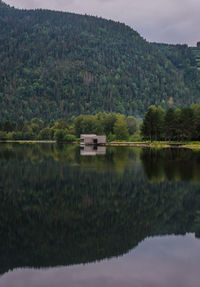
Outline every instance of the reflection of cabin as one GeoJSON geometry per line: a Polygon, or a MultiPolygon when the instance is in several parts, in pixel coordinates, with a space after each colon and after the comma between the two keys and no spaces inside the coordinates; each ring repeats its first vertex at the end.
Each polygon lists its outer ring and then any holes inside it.
{"type": "Polygon", "coordinates": [[[104,146],[98,146],[92,145],[94,146],[90,145],[84,145],[83,148],[81,148],[80,152],[81,156],[89,156],[104,155],[106,154],[106,147],[104,146]]]}
{"type": "Polygon", "coordinates": [[[106,136],[100,136],[93,134],[83,134],[81,135],[80,136],[81,141],[82,139],[81,144],[82,145],[102,145],[106,144],[106,136]]]}

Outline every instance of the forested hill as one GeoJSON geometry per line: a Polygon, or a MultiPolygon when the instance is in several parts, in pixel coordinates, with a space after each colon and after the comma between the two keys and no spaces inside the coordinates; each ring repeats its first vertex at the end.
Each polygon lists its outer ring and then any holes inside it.
{"type": "MultiPolygon", "coordinates": [[[[167,53],[155,45],[147,42],[136,32],[126,25],[95,17],[44,10],[21,10],[12,8],[0,1],[0,120],[30,119],[36,117],[48,120],[54,120],[58,118],[69,117],[83,113],[95,113],[99,111],[116,112],[138,115],[143,114],[149,105],[153,104],[165,107],[172,105],[188,105],[195,102],[200,103],[200,91],[197,81],[192,81],[186,76],[184,68],[177,66],[167,53]]],[[[193,73],[198,73],[195,65],[191,67],[193,73]]]]}
{"type": "Polygon", "coordinates": [[[180,73],[182,73],[185,85],[190,88],[190,93],[197,96],[198,100],[199,102],[200,88],[200,42],[198,42],[196,47],[189,47],[186,45],[181,45],[159,44],[154,44],[160,51],[164,53],[168,60],[172,62],[172,63],[180,73]]]}

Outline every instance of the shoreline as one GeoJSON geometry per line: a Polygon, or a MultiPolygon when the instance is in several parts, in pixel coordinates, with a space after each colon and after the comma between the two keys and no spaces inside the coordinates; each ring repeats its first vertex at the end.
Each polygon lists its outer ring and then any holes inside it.
{"type": "Polygon", "coordinates": [[[150,147],[150,143],[142,142],[109,142],[111,143],[106,143],[105,146],[113,146],[111,147],[116,146],[117,148],[117,146],[121,147],[120,146],[128,147],[132,146],[133,147],[150,147]]]}
{"type": "Polygon", "coordinates": [[[164,141],[162,142],[114,142],[108,143],[104,146],[110,146],[133,147],[146,147],[154,149],[171,148],[176,148],[180,149],[181,148],[185,148],[193,150],[200,150],[200,142],[168,142],[164,141]]]}
{"type": "Polygon", "coordinates": [[[56,143],[56,141],[54,140],[0,140],[0,143],[56,143]]]}
{"type": "MultiPolygon", "coordinates": [[[[109,142],[101,146],[112,147],[144,147],[157,149],[168,148],[185,148],[193,150],[200,150],[200,142],[168,142],[165,141],[161,142],[109,142]]],[[[0,143],[12,143],[27,144],[44,143],[50,144],[48,143],[55,144],[60,142],[54,141],[56,140],[54,140],[0,140],[0,143]]],[[[80,142],[70,142],[72,143],[66,142],[61,142],[59,143],[61,144],[80,144],[80,142]]]]}

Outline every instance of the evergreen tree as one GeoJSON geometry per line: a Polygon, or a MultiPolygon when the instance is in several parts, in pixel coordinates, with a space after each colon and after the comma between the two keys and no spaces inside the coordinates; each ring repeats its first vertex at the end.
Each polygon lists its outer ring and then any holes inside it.
{"type": "Polygon", "coordinates": [[[173,108],[169,108],[166,113],[164,119],[164,131],[165,139],[170,141],[171,140],[175,140],[176,138],[177,118],[176,120],[175,110],[173,108]]]}
{"type": "Polygon", "coordinates": [[[193,138],[196,140],[200,140],[200,105],[193,105],[192,108],[194,115],[194,131],[193,138]]]}
{"type": "Polygon", "coordinates": [[[163,136],[163,128],[164,114],[164,110],[160,107],[156,108],[155,106],[150,106],[144,117],[143,123],[141,129],[141,131],[143,138],[151,141],[156,140],[161,140],[163,136]]]}
{"type": "Polygon", "coordinates": [[[180,117],[180,139],[183,140],[190,140],[192,139],[195,132],[195,128],[194,123],[195,123],[194,118],[194,113],[192,109],[193,108],[184,108],[181,110],[180,117]]]}

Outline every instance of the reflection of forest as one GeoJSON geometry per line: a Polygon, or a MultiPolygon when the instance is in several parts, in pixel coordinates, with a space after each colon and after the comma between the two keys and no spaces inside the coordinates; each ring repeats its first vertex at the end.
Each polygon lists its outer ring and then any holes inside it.
{"type": "Polygon", "coordinates": [[[160,150],[152,149],[143,149],[140,157],[143,164],[143,167],[148,179],[152,182],[158,182],[162,181],[166,179],[170,181],[177,180],[181,181],[185,181],[195,183],[200,183],[200,152],[194,152],[188,149],[158,149],[160,150]]]}
{"type": "MultiPolygon", "coordinates": [[[[46,266],[67,265],[92,261],[122,254],[134,247],[142,240],[149,236],[174,233],[179,234],[195,231],[198,236],[200,229],[199,213],[200,207],[200,192],[198,184],[181,181],[182,177],[174,176],[177,172],[182,175],[182,169],[185,165],[195,173],[198,163],[199,154],[180,150],[161,151],[144,150],[129,148],[119,148],[107,149],[106,155],[101,157],[81,157],[79,147],[60,145],[13,145],[1,144],[0,149],[0,172],[1,176],[0,187],[0,272],[2,273],[12,268],[22,266],[46,266]],[[173,168],[173,160],[175,166],[173,176],[169,176],[170,171],[164,173],[161,177],[171,179],[170,183],[166,180],[160,181],[159,165],[161,170],[166,171],[166,165],[170,170],[170,164],[173,168]],[[178,177],[179,181],[172,181],[178,177]],[[145,173],[151,181],[147,180],[145,173]]],[[[192,180],[188,176],[185,180],[192,180]]]]}

